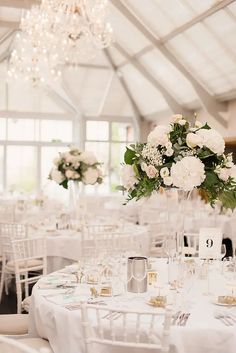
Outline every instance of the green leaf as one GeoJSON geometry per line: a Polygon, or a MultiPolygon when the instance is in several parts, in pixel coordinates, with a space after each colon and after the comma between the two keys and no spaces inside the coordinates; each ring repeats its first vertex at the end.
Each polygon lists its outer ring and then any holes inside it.
{"type": "Polygon", "coordinates": [[[118,185],[116,188],[116,190],[120,191],[124,191],[122,192],[126,191],[125,187],[121,185],[118,185]]]}
{"type": "Polygon", "coordinates": [[[127,147],[126,146],[126,151],[124,155],[124,160],[126,164],[131,165],[133,164],[133,160],[135,157],[135,151],[132,150],[127,147]]]}
{"type": "Polygon", "coordinates": [[[64,181],[59,184],[61,185],[66,189],[68,189],[68,181],[66,178],[64,181]]]}
{"type": "Polygon", "coordinates": [[[202,185],[203,188],[207,189],[211,189],[214,185],[219,183],[219,181],[218,176],[213,172],[215,171],[206,171],[206,177],[202,185]]]}
{"type": "Polygon", "coordinates": [[[219,199],[222,203],[222,206],[225,208],[229,208],[233,210],[236,206],[236,192],[234,191],[224,191],[219,195],[219,199]]]}
{"type": "Polygon", "coordinates": [[[211,128],[206,122],[205,125],[202,126],[201,129],[205,129],[210,130],[211,128]]]}

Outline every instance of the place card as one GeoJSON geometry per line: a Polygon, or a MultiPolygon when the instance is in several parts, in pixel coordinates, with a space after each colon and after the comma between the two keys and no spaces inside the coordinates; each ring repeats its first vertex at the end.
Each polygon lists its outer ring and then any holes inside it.
{"type": "Polygon", "coordinates": [[[221,255],[222,234],[222,230],[219,228],[208,227],[210,228],[201,228],[199,234],[199,258],[204,259],[219,259],[221,255]]]}

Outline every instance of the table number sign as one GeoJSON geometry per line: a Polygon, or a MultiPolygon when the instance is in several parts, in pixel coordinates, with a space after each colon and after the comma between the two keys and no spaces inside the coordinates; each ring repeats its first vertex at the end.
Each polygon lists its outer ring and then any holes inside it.
{"type": "Polygon", "coordinates": [[[216,259],[220,258],[221,251],[222,237],[222,230],[219,228],[201,228],[199,234],[199,258],[206,259],[216,259]]]}

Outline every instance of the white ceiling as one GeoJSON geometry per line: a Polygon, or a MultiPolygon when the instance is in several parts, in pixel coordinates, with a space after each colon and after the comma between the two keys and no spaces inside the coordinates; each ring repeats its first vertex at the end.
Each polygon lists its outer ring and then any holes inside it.
{"type": "MultiPolygon", "coordinates": [[[[95,116],[106,115],[129,116],[133,114],[132,106],[137,108],[139,115],[147,119],[154,118],[163,112],[184,111],[193,111],[203,106],[211,114],[215,115],[216,119],[220,119],[218,114],[223,106],[222,102],[236,97],[236,0],[207,0],[201,1],[187,0],[110,0],[110,21],[114,30],[116,41],[113,47],[109,48],[107,52],[110,60],[105,52],[101,52],[93,61],[88,63],[84,62],[80,67],[63,69],[64,84],[62,88],[74,107],[84,115],[95,116]]],[[[7,73],[7,63],[6,59],[12,46],[12,40],[19,26],[20,17],[23,10],[37,1],[28,0],[0,0],[0,109],[7,109],[31,111],[61,112],[65,107],[55,104],[48,94],[42,91],[32,90],[28,83],[19,82],[6,85],[7,73]]]]}

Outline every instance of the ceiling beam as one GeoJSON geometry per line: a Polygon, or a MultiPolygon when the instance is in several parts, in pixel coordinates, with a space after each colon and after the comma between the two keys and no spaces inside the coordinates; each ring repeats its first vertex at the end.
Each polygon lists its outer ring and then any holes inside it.
{"type": "Polygon", "coordinates": [[[133,122],[135,127],[136,133],[136,139],[139,140],[141,135],[141,123],[143,119],[143,118],[137,105],[126,82],[123,77],[117,69],[113,60],[107,48],[104,51],[108,61],[113,71],[116,75],[121,84],[122,87],[131,105],[134,114],[133,118],[133,122]]]}
{"type": "Polygon", "coordinates": [[[97,120],[101,121],[102,120],[106,121],[121,122],[133,122],[133,117],[131,116],[113,115],[111,115],[103,114],[99,116],[91,115],[84,115],[85,120],[97,120]]]}
{"type": "Polygon", "coordinates": [[[32,112],[22,112],[11,110],[0,110],[0,118],[20,119],[35,119],[54,120],[71,120],[74,118],[74,114],[70,113],[52,113],[32,112]]]}
{"type": "Polygon", "coordinates": [[[227,127],[227,122],[220,113],[226,111],[227,105],[223,103],[217,101],[202,85],[182,63],[183,62],[179,61],[173,53],[161,43],[159,39],[155,37],[153,33],[144,25],[138,17],[137,18],[124,3],[123,1],[119,0],[110,0],[113,5],[143,34],[152,44],[156,48],[165,56],[168,61],[172,63],[193,86],[202,104],[206,111],[218,121],[222,126],[227,127]]]}
{"type": "Polygon", "coordinates": [[[185,108],[181,106],[178,102],[160,82],[146,69],[144,65],[137,60],[131,56],[117,43],[115,43],[116,50],[117,49],[120,53],[120,54],[124,56],[127,61],[132,65],[150,82],[162,95],[171,111],[174,113],[179,113],[185,115],[185,116],[191,114],[192,112],[185,108]]]}
{"type": "Polygon", "coordinates": [[[160,43],[164,44],[168,41],[172,39],[181,33],[185,31],[193,26],[198,23],[201,22],[210,16],[223,9],[232,3],[236,1],[234,0],[221,0],[220,2],[216,3],[211,7],[202,13],[180,26],[175,29],[167,34],[167,35],[161,38],[160,39],[160,43]]]}
{"type": "Polygon", "coordinates": [[[16,8],[29,8],[33,5],[41,4],[39,3],[42,1],[38,0],[1,0],[0,2],[0,6],[16,8]]]}

